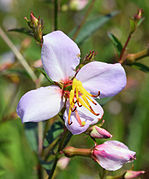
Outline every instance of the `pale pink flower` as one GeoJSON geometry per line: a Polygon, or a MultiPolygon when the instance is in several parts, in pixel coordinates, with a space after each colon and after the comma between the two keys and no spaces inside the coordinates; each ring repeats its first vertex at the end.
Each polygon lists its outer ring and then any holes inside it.
{"type": "Polygon", "coordinates": [[[43,44],[41,54],[41,58],[44,69],[49,77],[54,81],[56,85],[38,88],[38,89],[29,91],[21,98],[17,107],[17,113],[22,120],[22,122],[37,122],[47,120],[53,117],[59,113],[64,106],[67,106],[63,116],[65,123],[66,127],[74,134],[79,134],[87,130],[88,127],[98,122],[102,118],[103,114],[103,110],[101,106],[96,102],[95,98],[100,94],[100,98],[106,97],[113,96],[120,92],[124,88],[126,84],[126,76],[125,72],[123,68],[120,63],[113,64],[109,64],[101,62],[94,61],[89,63],[81,68],[77,73],[76,68],[80,62],[80,50],[75,42],[74,42],[66,35],[60,31],[55,31],[49,34],[48,34],[43,37],[43,44]]]}

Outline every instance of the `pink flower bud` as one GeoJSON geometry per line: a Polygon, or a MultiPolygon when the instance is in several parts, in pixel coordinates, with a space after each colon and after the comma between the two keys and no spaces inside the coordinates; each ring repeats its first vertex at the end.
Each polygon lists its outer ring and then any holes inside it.
{"type": "Polygon", "coordinates": [[[70,158],[66,157],[63,157],[59,159],[57,165],[61,170],[64,170],[67,166],[69,164],[70,158]]]}
{"type": "Polygon", "coordinates": [[[100,145],[98,145],[93,149],[92,154],[92,158],[96,161],[105,169],[110,171],[114,171],[120,169],[124,164],[129,162],[137,158],[135,157],[136,153],[128,149],[128,147],[122,143],[118,141],[114,141],[114,140],[112,141],[107,141],[104,143],[100,145]]]}
{"type": "Polygon", "coordinates": [[[88,1],[89,0],[71,0],[70,3],[70,8],[74,10],[81,10],[82,9],[87,5],[88,1]]]}
{"type": "Polygon", "coordinates": [[[145,171],[137,171],[127,170],[127,171],[124,177],[126,179],[130,179],[135,178],[139,176],[140,176],[140,175],[145,173],[145,171]]]}
{"type": "Polygon", "coordinates": [[[34,15],[32,11],[30,14],[30,16],[31,22],[33,26],[37,27],[39,23],[39,21],[34,15]]]}
{"type": "Polygon", "coordinates": [[[90,136],[94,138],[101,138],[99,139],[104,138],[106,139],[107,138],[111,138],[112,136],[109,132],[104,129],[99,127],[95,125],[96,126],[91,127],[91,129],[90,136]]]}

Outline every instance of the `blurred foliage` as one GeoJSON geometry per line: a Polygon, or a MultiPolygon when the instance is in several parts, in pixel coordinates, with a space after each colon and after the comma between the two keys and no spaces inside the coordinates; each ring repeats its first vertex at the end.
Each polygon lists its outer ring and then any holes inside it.
{"type": "MultiPolygon", "coordinates": [[[[0,65],[7,61],[13,63],[13,68],[0,72],[0,160],[0,178],[7,179],[14,179],[37,178],[36,168],[37,162],[36,156],[31,147],[37,152],[37,131],[36,126],[25,126],[28,130],[25,131],[20,119],[16,119],[15,109],[20,98],[25,92],[35,88],[22,67],[18,63],[3,40],[0,37],[0,65]],[[34,141],[30,141],[32,135],[34,141]],[[34,127],[34,131],[29,130],[34,127]]],[[[137,68],[126,66],[128,81],[126,89],[118,95],[114,97],[104,105],[105,112],[104,117],[105,122],[104,127],[113,134],[113,139],[119,140],[128,145],[130,149],[137,152],[137,159],[135,162],[135,169],[149,171],[149,147],[148,130],[149,122],[148,118],[149,108],[149,74],[142,71],[148,72],[149,60],[149,56],[144,59],[141,59],[141,63],[132,64],[137,68]],[[137,70],[142,68],[143,71],[137,70]]],[[[124,45],[129,31],[129,18],[135,14],[138,8],[143,8],[145,20],[137,30],[133,36],[127,48],[128,52],[135,53],[145,48],[149,42],[149,5],[148,0],[127,0],[123,1],[117,0],[104,0],[100,1],[96,0],[95,4],[88,18],[90,23],[92,19],[104,16],[118,10],[119,13],[96,31],[91,30],[92,36],[87,39],[80,46],[82,53],[82,59],[91,50],[95,50],[97,54],[94,59],[109,62],[115,62],[118,56],[118,53],[113,44],[119,49],[121,48],[119,41],[124,45]],[[109,39],[108,34],[111,34],[109,39]]],[[[53,29],[53,5],[51,0],[8,0],[10,1],[0,0],[0,24],[6,31],[15,28],[25,28],[25,33],[27,26],[24,17],[28,17],[32,10],[37,17],[39,16],[44,20],[44,34],[51,32],[53,29]]],[[[56,178],[68,178],[72,179],[83,178],[98,178],[98,172],[102,169],[90,159],[86,159],[80,157],[71,159],[70,164],[66,170],[62,170],[57,167],[56,178]]],[[[33,38],[21,33],[9,31],[7,34],[24,56],[30,65],[34,66],[34,62],[40,59],[40,47],[33,38]],[[24,47],[23,41],[28,38],[30,42],[24,47]]],[[[69,9],[66,11],[60,11],[58,22],[61,30],[68,34],[79,24],[88,6],[80,11],[73,11],[69,9]]],[[[93,143],[88,136],[82,135],[72,137],[71,145],[78,147],[92,147],[93,143]]],[[[62,5],[69,2],[66,0],[61,0],[62,5]]],[[[49,85],[48,81],[44,80],[43,85],[49,85]]],[[[143,178],[149,178],[148,172],[143,178]]]]}

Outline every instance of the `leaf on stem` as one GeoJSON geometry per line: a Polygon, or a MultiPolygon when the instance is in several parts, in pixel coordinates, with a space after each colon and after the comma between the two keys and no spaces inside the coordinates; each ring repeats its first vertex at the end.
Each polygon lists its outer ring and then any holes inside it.
{"type": "Polygon", "coordinates": [[[36,68],[36,70],[43,74],[45,77],[50,83],[50,85],[53,85],[54,83],[49,77],[43,68],[36,68]]]}
{"type": "Polygon", "coordinates": [[[131,64],[131,66],[135,68],[144,72],[149,72],[149,67],[141,63],[137,63],[139,62],[131,64]]]}
{"type": "Polygon", "coordinates": [[[115,47],[117,51],[119,56],[120,56],[121,52],[123,48],[122,44],[121,43],[115,35],[111,33],[108,33],[108,36],[112,42],[115,47]]]}
{"type": "MultiPolygon", "coordinates": [[[[111,13],[103,16],[99,16],[88,21],[84,24],[77,37],[75,41],[76,41],[77,44],[81,44],[95,32],[107,22],[112,18],[118,14],[119,12],[117,11],[115,11],[111,13]]],[[[78,28],[76,28],[75,27],[69,35],[71,38],[77,29],[78,28]]]]}
{"type": "Polygon", "coordinates": [[[51,126],[50,131],[49,129],[46,135],[45,141],[44,142],[44,146],[46,146],[52,143],[56,138],[60,136],[63,131],[64,126],[63,125],[60,121],[56,122],[53,122],[55,123],[51,126]]]}
{"type": "Polygon", "coordinates": [[[15,28],[7,30],[10,32],[17,32],[25,34],[29,36],[33,37],[33,35],[32,31],[27,29],[28,28],[15,28]]]}
{"type": "Polygon", "coordinates": [[[25,123],[25,132],[26,136],[31,148],[33,149],[31,150],[38,152],[38,140],[37,127],[37,123],[31,122],[27,122],[29,123],[25,123]]]}

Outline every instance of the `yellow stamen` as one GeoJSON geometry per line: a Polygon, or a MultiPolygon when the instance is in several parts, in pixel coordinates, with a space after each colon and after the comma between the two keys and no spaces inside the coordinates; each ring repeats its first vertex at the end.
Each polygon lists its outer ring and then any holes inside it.
{"type": "Polygon", "coordinates": [[[100,114],[96,113],[95,113],[89,102],[89,101],[93,103],[94,105],[98,105],[90,98],[93,97],[97,97],[100,93],[99,91],[98,95],[93,95],[88,92],[83,86],[81,82],[82,81],[80,81],[75,78],[74,77],[72,84],[72,90],[70,91],[69,102],[70,104],[68,118],[68,123],[71,124],[70,120],[71,112],[74,111],[75,111],[76,115],[76,117],[80,125],[83,126],[85,125],[85,121],[83,122],[82,123],[78,113],[76,109],[75,103],[77,102],[77,103],[79,107],[83,106],[93,114],[97,116],[100,114]]]}

